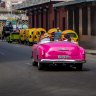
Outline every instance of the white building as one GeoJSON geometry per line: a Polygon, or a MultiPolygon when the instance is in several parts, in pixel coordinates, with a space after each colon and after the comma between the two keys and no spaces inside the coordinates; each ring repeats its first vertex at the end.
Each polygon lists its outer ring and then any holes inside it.
{"type": "Polygon", "coordinates": [[[5,0],[6,5],[6,9],[7,7],[8,11],[12,11],[12,6],[17,4],[21,4],[23,1],[27,1],[25,0],[5,0]]]}

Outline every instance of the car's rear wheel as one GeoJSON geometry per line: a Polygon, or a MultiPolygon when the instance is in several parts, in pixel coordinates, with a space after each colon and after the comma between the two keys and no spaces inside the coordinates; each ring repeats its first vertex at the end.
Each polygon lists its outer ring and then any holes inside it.
{"type": "Polygon", "coordinates": [[[39,62],[38,63],[38,70],[42,70],[43,68],[43,64],[39,62]]]}
{"type": "Polygon", "coordinates": [[[77,70],[81,71],[83,67],[83,64],[82,63],[78,63],[77,65],[76,63],[76,70],[77,70]]]}
{"type": "Polygon", "coordinates": [[[32,66],[37,66],[37,62],[34,61],[34,59],[32,59],[32,66]]]}

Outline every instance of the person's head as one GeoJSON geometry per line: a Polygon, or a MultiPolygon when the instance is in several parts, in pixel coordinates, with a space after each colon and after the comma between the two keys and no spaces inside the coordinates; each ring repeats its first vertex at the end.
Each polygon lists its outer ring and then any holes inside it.
{"type": "Polygon", "coordinates": [[[51,35],[54,36],[55,32],[52,32],[51,35]]]}
{"type": "Polygon", "coordinates": [[[44,35],[44,38],[48,38],[49,36],[48,32],[47,34],[46,32],[44,35]]]}
{"type": "Polygon", "coordinates": [[[60,30],[58,26],[57,29],[58,32],[60,30]]]}
{"type": "Polygon", "coordinates": [[[65,34],[64,37],[66,39],[69,41],[71,41],[71,38],[69,34],[65,34]]]}
{"type": "Polygon", "coordinates": [[[46,32],[43,31],[41,31],[41,35],[42,35],[46,32]]]}

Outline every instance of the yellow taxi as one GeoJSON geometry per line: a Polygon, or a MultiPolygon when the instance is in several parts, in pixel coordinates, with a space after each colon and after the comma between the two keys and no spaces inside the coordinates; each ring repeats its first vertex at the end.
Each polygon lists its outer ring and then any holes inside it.
{"type": "MultiPolygon", "coordinates": [[[[57,32],[58,28],[52,28],[48,30],[48,34],[51,36],[54,32],[57,32]]],[[[62,32],[60,29],[58,30],[61,32],[62,32]]]]}
{"type": "Polygon", "coordinates": [[[25,29],[20,29],[19,36],[20,34],[20,42],[23,43],[26,41],[26,34],[25,29]]]}
{"type": "Polygon", "coordinates": [[[42,34],[46,33],[46,30],[43,28],[37,28],[34,32],[34,43],[37,43],[40,39],[41,34],[44,33],[42,34]]]}
{"type": "Polygon", "coordinates": [[[48,33],[50,37],[51,37],[53,33],[57,31],[57,28],[52,28],[48,30],[48,33]]]}
{"type": "Polygon", "coordinates": [[[34,35],[36,28],[32,28],[24,30],[26,31],[26,43],[29,45],[34,43],[34,35]]]}
{"type": "Polygon", "coordinates": [[[64,30],[62,33],[62,39],[64,39],[64,35],[67,34],[69,34],[73,42],[77,42],[75,43],[78,44],[78,36],[76,32],[72,30],[64,30]]]}

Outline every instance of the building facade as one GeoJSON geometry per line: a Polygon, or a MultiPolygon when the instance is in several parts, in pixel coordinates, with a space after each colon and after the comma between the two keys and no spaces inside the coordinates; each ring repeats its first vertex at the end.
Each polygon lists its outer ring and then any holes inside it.
{"type": "Polygon", "coordinates": [[[21,9],[26,10],[27,14],[29,18],[29,26],[30,28],[34,27],[39,28],[37,27],[42,27],[46,29],[47,30],[54,27],[60,27],[61,30],[70,29],[75,30],[79,36],[79,41],[80,45],[84,47],[85,48],[91,48],[96,49],[96,26],[95,28],[96,22],[96,0],[72,0],[63,2],[58,0],[40,0],[42,1],[38,3],[38,0],[30,0],[30,2],[29,3],[22,6],[20,5],[19,4],[18,9],[21,9]]]}
{"type": "Polygon", "coordinates": [[[29,26],[30,28],[34,27],[39,28],[37,27],[42,27],[46,29],[47,30],[54,27],[58,27],[60,26],[56,25],[55,20],[57,19],[54,19],[54,18],[56,14],[56,12],[54,10],[53,4],[57,4],[56,3],[64,1],[65,0],[29,0],[29,2],[25,3],[25,1],[22,5],[18,5],[17,8],[17,9],[21,9],[26,11],[27,13],[28,18],[29,16],[29,26]]]}
{"type": "MultiPolygon", "coordinates": [[[[67,16],[66,17],[67,21],[66,23],[67,27],[65,28],[70,29],[71,29],[75,30],[78,34],[79,35],[80,45],[86,48],[89,48],[96,49],[96,26],[95,28],[96,22],[96,0],[76,0],[72,1],[64,3],[65,2],[59,3],[54,5],[54,8],[58,9],[56,10],[61,10],[59,9],[63,8],[65,9],[67,13],[66,12],[67,16]]],[[[62,26],[61,24],[58,26],[62,26]]],[[[61,16],[60,18],[62,18],[61,16]]]]}

